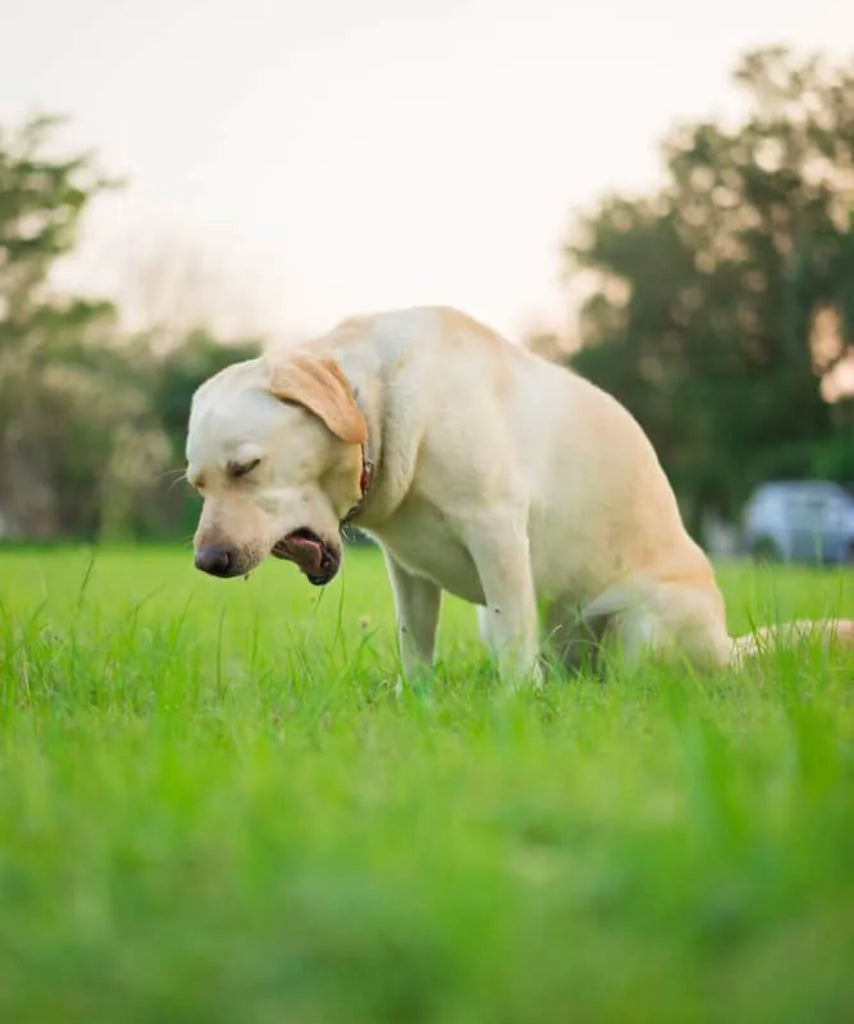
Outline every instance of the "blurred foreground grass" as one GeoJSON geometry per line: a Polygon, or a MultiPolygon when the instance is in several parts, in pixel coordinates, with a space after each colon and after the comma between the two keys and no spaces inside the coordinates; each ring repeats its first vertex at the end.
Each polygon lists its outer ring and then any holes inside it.
{"type": "MultiPolygon", "coordinates": [[[[433,677],[397,695],[391,598],[376,551],[350,551],[341,577],[323,592],[308,586],[291,565],[267,564],[247,583],[211,581],[194,572],[186,550],[0,551],[0,1022],[241,1022],[526,1022],[850,1021],[854,1010],[854,658],[811,648],[771,653],[747,672],[700,678],[677,668],[614,672],[606,683],[575,677],[508,699],[496,686],[476,644],[473,611],[455,600],[446,603],[440,640],[443,659],[433,677]]],[[[722,572],[733,629],[792,615],[854,614],[853,574],[732,567],[722,572]]]]}

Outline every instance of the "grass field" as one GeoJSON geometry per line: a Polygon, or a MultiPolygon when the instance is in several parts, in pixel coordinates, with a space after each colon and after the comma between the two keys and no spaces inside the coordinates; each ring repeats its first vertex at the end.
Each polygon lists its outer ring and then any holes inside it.
{"type": "MultiPolygon", "coordinates": [[[[854,659],[810,647],[769,654],[748,671],[700,678],[682,669],[613,670],[607,681],[553,678],[543,690],[509,697],[500,690],[480,655],[471,608],[447,601],[440,638],[443,660],[432,677],[397,694],[391,602],[379,556],[369,549],[351,552],[339,580],[322,592],[308,586],[291,565],[267,564],[247,583],[210,581],[194,571],[185,550],[0,551],[0,1022],[14,1024],[55,1021],[262,1024],[639,1022],[851,1022],[854,1016],[854,659]]],[[[854,612],[854,575],[732,568],[721,573],[735,630],[780,617],[854,612]]]]}

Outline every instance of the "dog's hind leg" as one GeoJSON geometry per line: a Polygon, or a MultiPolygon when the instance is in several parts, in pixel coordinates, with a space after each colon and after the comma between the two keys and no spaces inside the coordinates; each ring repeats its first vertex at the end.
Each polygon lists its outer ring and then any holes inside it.
{"type": "Polygon", "coordinates": [[[731,642],[727,634],[722,602],[717,592],[679,583],[661,582],[645,579],[636,583],[621,584],[613,593],[602,595],[585,608],[585,617],[610,612],[605,637],[606,646],[615,648],[623,663],[637,663],[646,657],[685,660],[699,667],[719,667],[728,664],[731,642]]]}

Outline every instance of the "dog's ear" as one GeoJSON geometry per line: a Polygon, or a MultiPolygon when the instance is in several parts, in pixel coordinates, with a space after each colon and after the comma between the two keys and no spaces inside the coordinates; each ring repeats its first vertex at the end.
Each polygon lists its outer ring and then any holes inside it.
{"type": "Polygon", "coordinates": [[[293,352],[271,363],[271,375],[270,390],[279,399],[300,404],[319,418],[329,430],[344,442],[354,444],[364,444],[367,439],[367,427],[363,416],[356,403],[349,385],[337,364],[331,358],[316,359],[301,353],[293,352]]]}

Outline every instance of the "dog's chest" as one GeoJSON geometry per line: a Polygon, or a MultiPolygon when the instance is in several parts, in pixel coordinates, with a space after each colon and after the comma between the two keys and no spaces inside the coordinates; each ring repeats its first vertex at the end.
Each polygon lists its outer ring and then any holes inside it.
{"type": "Polygon", "coordinates": [[[398,562],[411,573],[431,579],[447,591],[474,603],[484,603],[484,598],[481,583],[473,560],[450,522],[435,505],[423,499],[411,496],[381,527],[370,531],[391,553],[398,562]]]}

